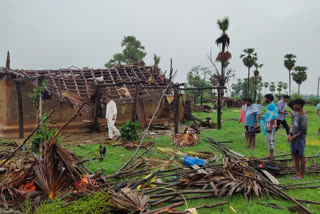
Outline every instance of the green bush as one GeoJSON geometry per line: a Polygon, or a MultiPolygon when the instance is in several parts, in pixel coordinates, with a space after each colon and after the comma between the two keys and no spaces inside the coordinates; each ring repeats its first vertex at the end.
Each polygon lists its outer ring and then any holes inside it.
{"type": "Polygon", "coordinates": [[[295,93],[291,95],[290,98],[292,100],[299,98],[303,99],[303,96],[299,94],[295,93]]]}
{"type": "Polygon", "coordinates": [[[127,121],[126,123],[122,125],[120,129],[121,137],[123,140],[130,141],[137,141],[139,138],[140,129],[140,125],[138,121],[133,122],[131,121],[127,121]]]}
{"type": "MultiPolygon", "coordinates": [[[[58,214],[67,214],[82,213],[91,214],[89,213],[99,214],[110,213],[114,209],[110,201],[110,196],[106,193],[99,193],[95,194],[89,195],[74,202],[67,206],[61,206],[67,203],[60,198],[56,198],[52,200],[44,200],[38,208],[34,213],[39,214],[49,214],[53,213],[58,214]]],[[[25,205],[24,212],[28,211],[30,212],[30,204],[27,199],[25,205]]]]}
{"type": "MultiPolygon", "coordinates": [[[[31,147],[32,151],[34,152],[38,152],[40,146],[44,146],[42,145],[53,137],[57,130],[56,128],[50,129],[49,130],[48,123],[46,120],[40,127],[36,133],[31,139],[32,146],[31,147]]],[[[58,143],[60,143],[60,136],[61,135],[57,136],[56,141],[58,143]]],[[[42,115],[41,120],[41,121],[46,117],[42,115]]]]}

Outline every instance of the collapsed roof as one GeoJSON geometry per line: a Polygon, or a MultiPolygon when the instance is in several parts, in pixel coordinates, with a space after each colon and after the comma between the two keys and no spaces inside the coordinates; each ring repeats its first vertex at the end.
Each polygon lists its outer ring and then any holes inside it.
{"type": "Polygon", "coordinates": [[[46,88],[50,95],[57,97],[61,101],[69,101],[61,94],[65,91],[73,93],[83,98],[90,99],[90,96],[94,90],[94,85],[101,85],[106,87],[106,93],[112,96],[114,100],[122,102],[128,101],[131,102],[135,91],[135,83],[139,81],[139,97],[144,99],[159,96],[161,92],[161,89],[155,89],[155,87],[167,86],[168,81],[163,74],[161,74],[158,68],[153,66],[123,66],[121,67],[116,67],[108,69],[70,69],[48,70],[9,70],[15,73],[19,73],[23,77],[31,80],[36,86],[38,77],[42,77],[48,81],[47,87],[46,88]],[[123,96],[120,91],[121,88],[126,88],[132,96],[123,96]],[[122,82],[126,82],[119,85],[122,82]]]}

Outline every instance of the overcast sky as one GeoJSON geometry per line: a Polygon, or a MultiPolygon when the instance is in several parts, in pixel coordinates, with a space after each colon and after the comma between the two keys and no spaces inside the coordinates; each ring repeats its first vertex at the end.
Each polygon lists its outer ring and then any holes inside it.
{"type": "MultiPolygon", "coordinates": [[[[301,85],[301,92],[305,94],[316,93],[317,79],[320,75],[320,59],[319,55],[320,45],[320,0],[224,0],[160,0],[117,0],[113,1],[99,0],[32,0],[25,1],[13,0],[0,0],[0,24],[1,28],[0,39],[0,66],[5,66],[5,58],[7,49],[11,52],[11,67],[22,69],[49,69],[65,68],[73,65],[79,67],[87,66],[95,68],[102,68],[107,61],[116,53],[121,51],[120,43],[125,35],[134,35],[145,46],[147,54],[146,63],[151,65],[154,52],[161,57],[160,67],[164,70],[168,70],[170,57],[173,59],[174,68],[179,71],[175,81],[182,82],[186,81],[186,74],[194,65],[209,66],[207,57],[212,46],[214,55],[219,51],[214,42],[221,32],[217,29],[216,20],[228,16],[230,20],[230,28],[227,33],[231,39],[231,44],[229,50],[232,54],[230,66],[236,70],[236,76],[233,82],[238,78],[245,78],[247,71],[239,57],[244,48],[254,48],[258,54],[259,62],[265,65],[260,71],[264,81],[288,81],[288,73],[283,64],[283,56],[288,53],[294,53],[297,57],[297,65],[308,66],[308,80],[301,85]]],[[[293,89],[297,91],[297,85],[293,82],[293,89]]]]}

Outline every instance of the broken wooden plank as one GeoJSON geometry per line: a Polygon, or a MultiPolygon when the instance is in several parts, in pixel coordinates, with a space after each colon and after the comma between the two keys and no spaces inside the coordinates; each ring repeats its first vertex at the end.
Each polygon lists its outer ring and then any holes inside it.
{"type": "Polygon", "coordinates": [[[279,185],[280,183],[274,176],[267,171],[263,169],[261,170],[272,183],[276,185],[279,185]]]}

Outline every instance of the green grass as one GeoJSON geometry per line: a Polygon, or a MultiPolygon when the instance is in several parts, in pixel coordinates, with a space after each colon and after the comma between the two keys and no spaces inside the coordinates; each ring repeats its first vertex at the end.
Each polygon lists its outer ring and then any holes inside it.
{"type": "MultiPolygon", "coordinates": [[[[223,109],[222,122],[222,130],[210,130],[201,132],[201,136],[210,136],[218,140],[232,140],[233,142],[229,144],[234,150],[248,157],[254,156],[260,158],[266,156],[268,153],[266,141],[266,137],[262,133],[257,136],[256,145],[256,150],[249,150],[243,142],[244,140],[242,124],[238,124],[238,122],[227,120],[233,118],[238,118],[240,113],[240,109],[223,109]]],[[[256,204],[257,199],[255,199],[248,205],[243,195],[239,194],[235,194],[231,197],[226,197],[219,200],[215,198],[194,200],[188,201],[188,206],[193,207],[205,204],[211,204],[223,201],[230,201],[231,204],[216,208],[214,211],[207,209],[203,209],[198,213],[219,213],[221,208],[223,208],[223,213],[234,213],[228,206],[232,206],[238,213],[280,213],[280,211],[275,209],[256,204]]],[[[87,165],[93,172],[101,168],[104,170],[105,174],[113,174],[135,151],[129,151],[120,146],[115,147],[107,146],[107,152],[106,157],[103,161],[95,160],[87,163],[87,165]]],[[[313,155],[319,150],[320,137],[316,135],[317,128],[320,128],[320,121],[317,116],[315,106],[305,106],[308,116],[308,132],[306,149],[305,153],[307,157],[313,155]]],[[[308,200],[319,201],[320,192],[320,188],[315,189],[291,190],[287,192],[291,197],[308,200]]],[[[75,151],[77,155],[87,158],[98,157],[98,149],[99,145],[86,145],[79,147],[68,147],[75,151]]],[[[289,153],[289,146],[286,137],[276,134],[275,154],[289,153]]],[[[263,198],[259,200],[264,203],[274,203],[283,207],[282,213],[290,213],[286,208],[295,205],[280,198],[274,198],[270,197],[270,200],[263,198]]],[[[209,148],[205,142],[201,141],[197,146],[178,150],[185,151],[207,151],[209,148]]],[[[169,140],[170,136],[162,136],[155,140],[157,147],[172,146],[169,140]]],[[[200,118],[212,117],[214,122],[216,119],[216,113],[194,113],[194,115],[200,118]]],[[[282,176],[277,178],[282,184],[293,183],[289,179],[290,176],[282,176]]],[[[316,205],[311,204],[309,208],[313,213],[320,213],[320,207],[316,205]]],[[[320,180],[316,175],[307,175],[304,181],[320,180]]],[[[153,153],[152,156],[163,157],[160,153],[153,153]]],[[[278,132],[285,134],[283,129],[278,132]]],[[[319,185],[319,182],[311,185],[319,185]]]]}

